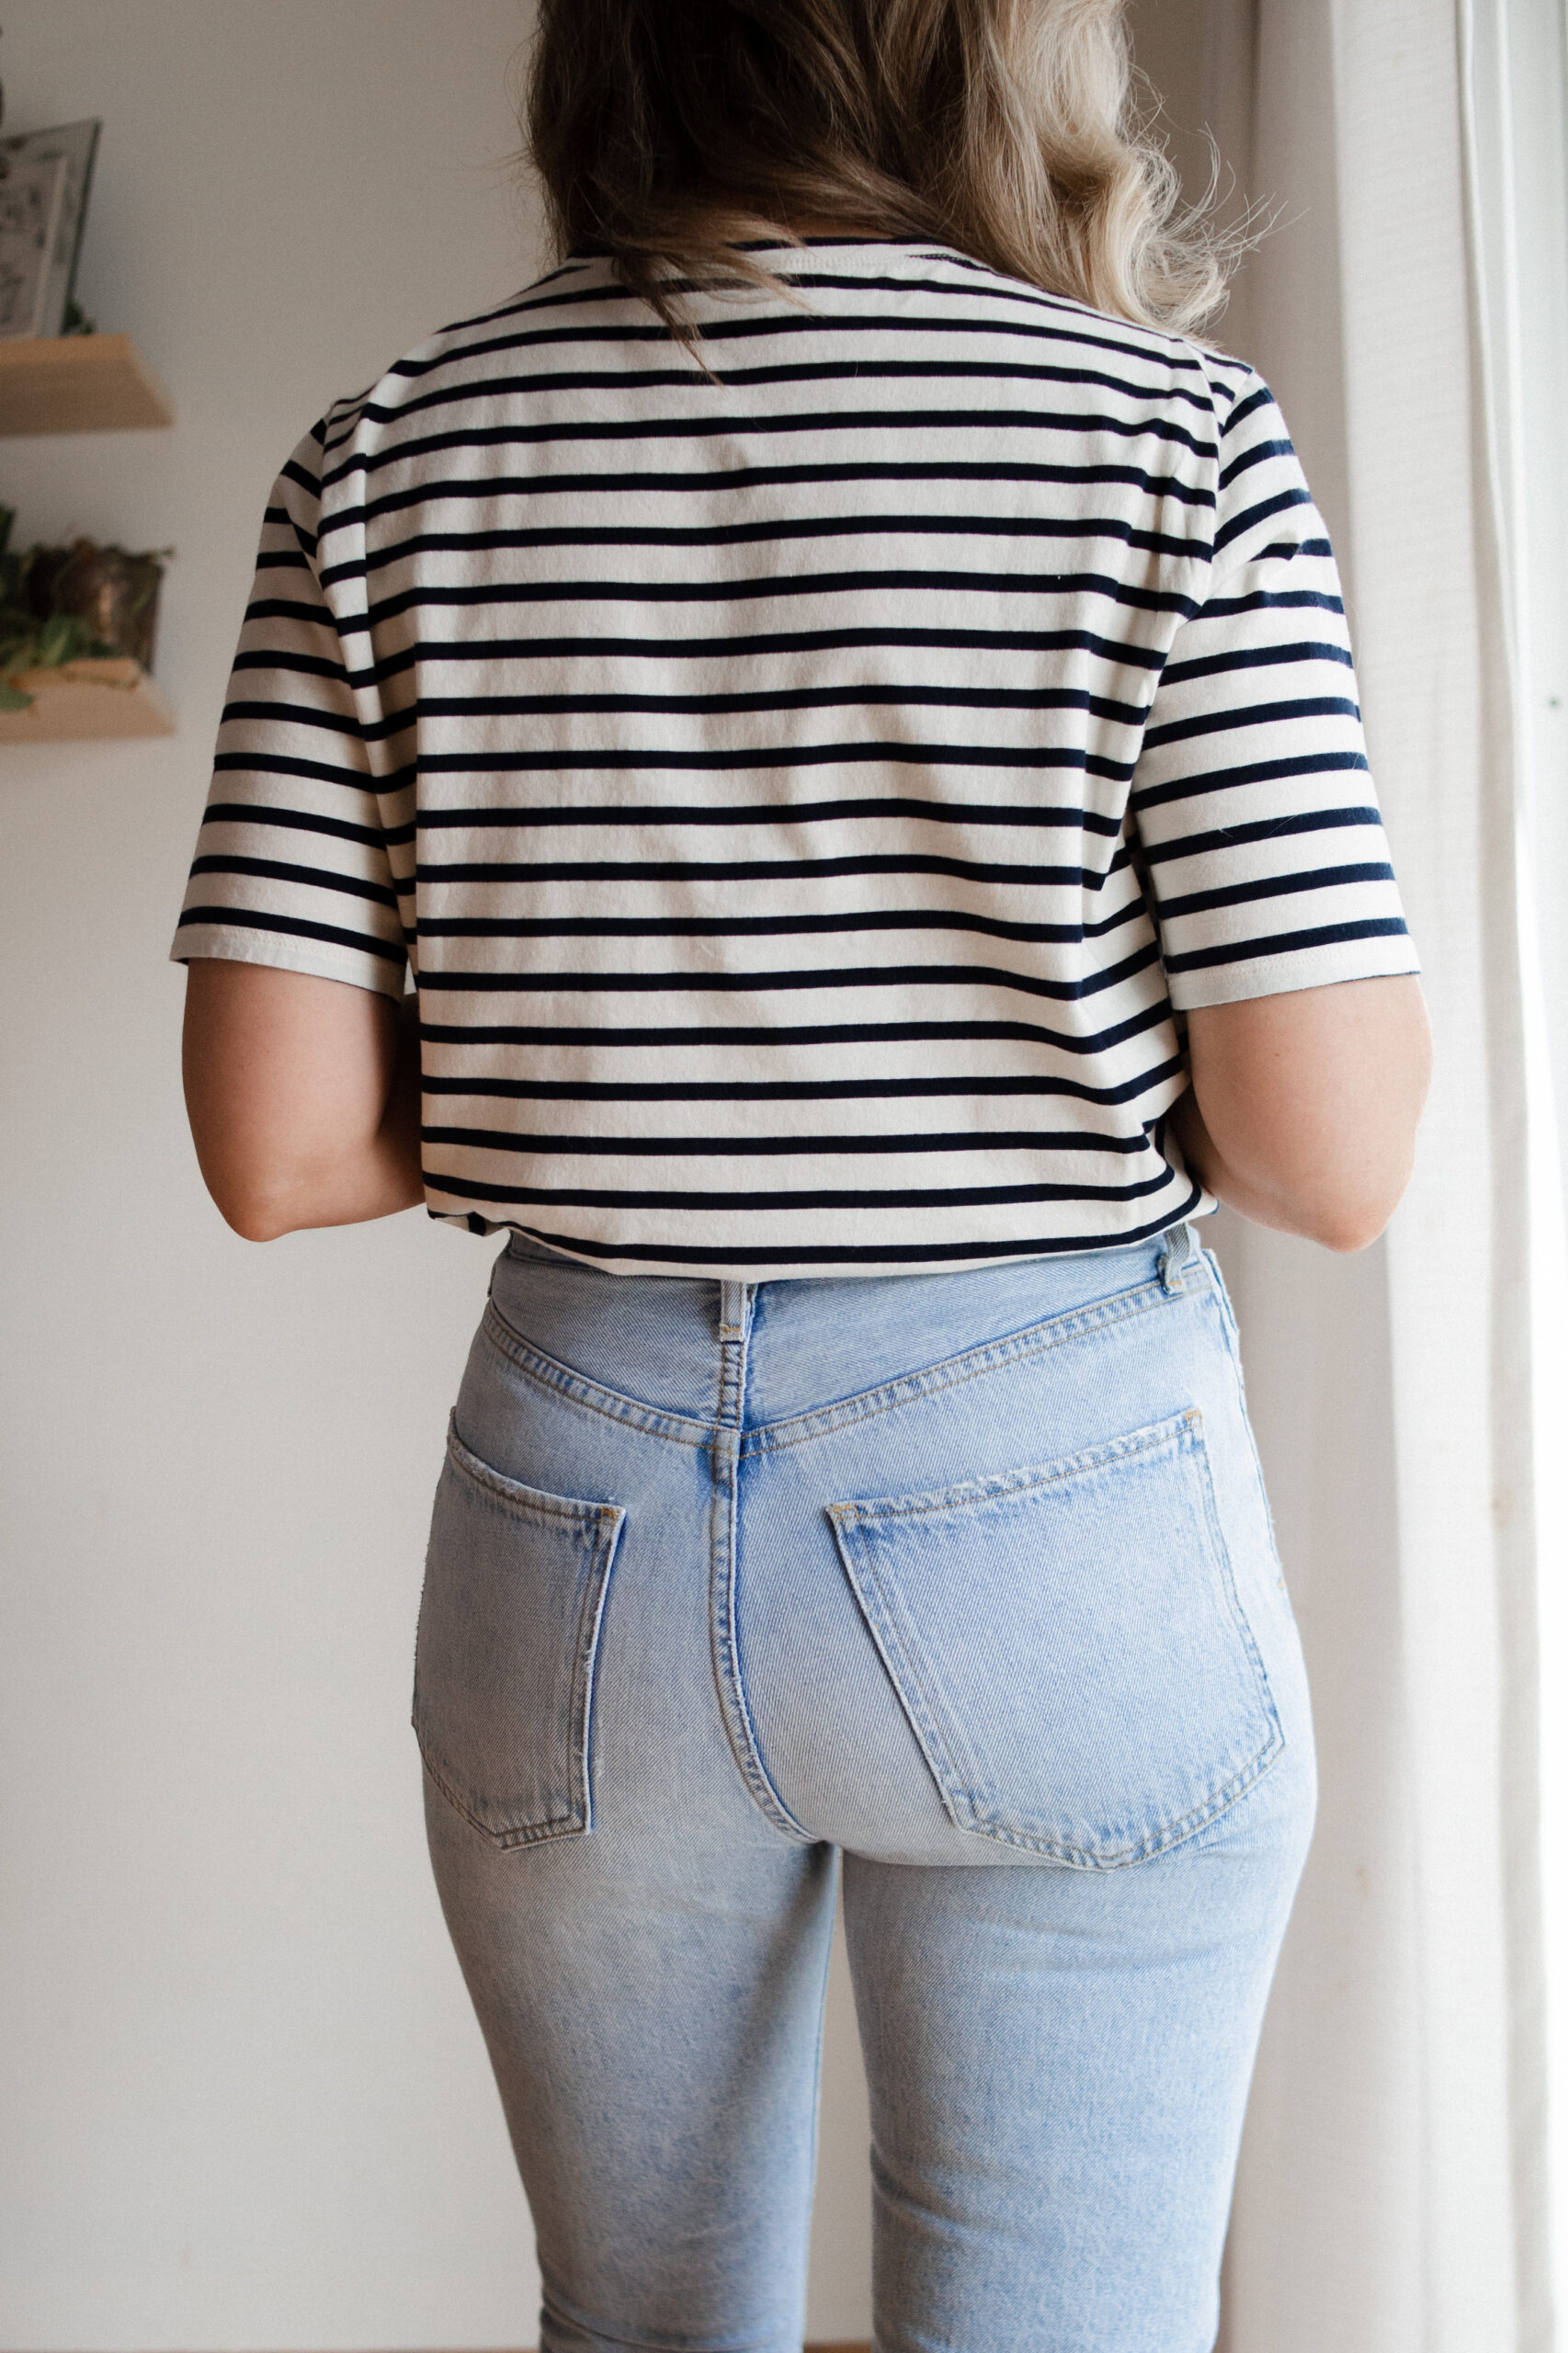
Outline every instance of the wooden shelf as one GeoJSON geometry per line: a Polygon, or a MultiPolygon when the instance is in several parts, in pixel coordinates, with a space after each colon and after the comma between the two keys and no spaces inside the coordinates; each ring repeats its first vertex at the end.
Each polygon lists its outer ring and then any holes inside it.
{"type": "Polygon", "coordinates": [[[98,334],[51,338],[0,339],[0,435],[15,436],[168,426],[175,421],[166,395],[125,334],[98,334]]]}
{"type": "Polygon", "coordinates": [[[16,683],[35,700],[24,710],[0,710],[0,745],[164,736],[175,733],[175,714],[153,681],[135,661],[117,658],[81,659],[57,667],[20,673],[16,683]]]}

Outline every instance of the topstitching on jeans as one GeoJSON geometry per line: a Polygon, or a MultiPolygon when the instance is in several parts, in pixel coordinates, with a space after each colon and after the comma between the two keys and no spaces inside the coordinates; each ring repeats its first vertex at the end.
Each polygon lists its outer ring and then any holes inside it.
{"type": "Polygon", "coordinates": [[[1001,1339],[987,1342],[872,1389],[745,1433],[744,1451],[762,1451],[794,1445],[935,1394],[1051,1350],[1078,1337],[1161,1308],[1177,1308],[1200,1297],[1213,1284],[1211,1279],[1172,1295],[1158,1279],[1083,1307],[1067,1311],[1001,1339]]]}
{"type": "Polygon", "coordinates": [[[737,1620],[739,1563],[739,1489],[742,1436],[756,1298],[755,1286],[724,1284],[721,1317],[721,1372],[717,1415],[709,1447],[711,1479],[710,1512],[710,1629],[713,1666],[722,1715],[736,1767],[754,1803],[775,1828],[809,1844],[812,1836],[782,1800],[766,1767],[757,1740],[742,1664],[737,1620]]]}
{"type": "MultiPolygon", "coordinates": [[[[1216,1290],[1206,1255],[1187,1270],[1199,1279],[1173,1295],[1156,1279],[1059,1314],[827,1404],[739,1433],[740,1452],[749,1454],[796,1445],[1014,1365],[1082,1336],[1161,1308],[1180,1308],[1216,1290]]],[[[697,1449],[710,1445],[716,1422],[679,1415],[612,1390],[548,1356],[508,1324],[493,1301],[488,1301],[480,1324],[483,1336],[523,1376],[609,1418],[697,1449]]]]}
{"type": "Polygon", "coordinates": [[[654,1435],[699,1449],[710,1444],[713,1423],[675,1415],[608,1389],[542,1353],[512,1328],[491,1302],[485,1307],[480,1328],[485,1338],[523,1377],[530,1377],[540,1386],[562,1393],[592,1411],[654,1435]]]}

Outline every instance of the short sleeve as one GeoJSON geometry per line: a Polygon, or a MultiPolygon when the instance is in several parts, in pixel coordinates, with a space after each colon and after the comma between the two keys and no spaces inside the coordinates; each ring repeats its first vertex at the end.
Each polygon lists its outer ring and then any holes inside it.
{"type": "Polygon", "coordinates": [[[1173,1003],[1180,1010],[1416,969],[1369,768],[1340,583],[1331,546],[1273,397],[1253,372],[1216,374],[1220,460],[1214,560],[1206,599],[1180,626],[1154,697],[1132,785],[1131,809],[1173,1003]]]}
{"type": "Polygon", "coordinates": [[[318,426],[300,446],[278,477],[266,512],[257,563],[221,725],[211,783],[172,958],[216,958],[279,966],[401,996],[407,959],[381,808],[339,636],[317,574],[324,426],[318,426]]]}

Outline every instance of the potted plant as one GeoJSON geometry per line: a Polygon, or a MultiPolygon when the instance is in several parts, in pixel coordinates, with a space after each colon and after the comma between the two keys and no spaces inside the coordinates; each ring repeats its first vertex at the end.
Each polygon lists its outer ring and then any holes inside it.
{"type": "Polygon", "coordinates": [[[57,668],[85,659],[121,658],[150,670],[165,551],[136,552],[80,539],[65,549],[36,546],[20,552],[9,547],[15,510],[0,506],[0,711],[29,709],[35,697],[18,682],[24,674],[57,668]]]}

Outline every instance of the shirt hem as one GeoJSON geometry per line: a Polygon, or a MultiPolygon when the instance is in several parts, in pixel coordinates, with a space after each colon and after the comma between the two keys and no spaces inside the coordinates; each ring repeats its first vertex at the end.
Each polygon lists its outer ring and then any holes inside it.
{"type": "Polygon", "coordinates": [[[1361,979],[1419,974],[1421,964],[1407,935],[1398,935],[1382,941],[1361,941],[1300,953],[1253,958],[1205,970],[1167,975],[1167,990],[1173,1008],[1181,1013],[1361,979]]]}
{"type": "Polygon", "coordinates": [[[303,943],[288,937],[242,928],[203,924],[179,927],[169,952],[169,961],[181,964],[200,960],[227,961],[271,967],[352,984],[401,1002],[404,979],[403,972],[327,944],[303,943]]]}
{"type": "Polygon", "coordinates": [[[1182,1199],[1159,1217],[1137,1228],[1051,1237],[989,1238],[967,1244],[920,1242],[866,1245],[824,1244],[798,1255],[790,1246],[737,1255],[653,1243],[634,1245],[597,1237],[548,1233],[506,1218],[486,1218],[481,1211],[441,1209],[426,1197],[426,1211],[432,1221],[452,1224],[482,1236],[516,1235],[571,1263],[612,1276],[755,1283],[786,1280],[846,1280],[955,1275],[1055,1256],[1074,1256],[1142,1246],[1176,1224],[1213,1213],[1220,1204],[1193,1179],[1182,1186],[1182,1199]]]}

